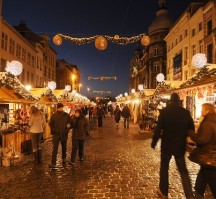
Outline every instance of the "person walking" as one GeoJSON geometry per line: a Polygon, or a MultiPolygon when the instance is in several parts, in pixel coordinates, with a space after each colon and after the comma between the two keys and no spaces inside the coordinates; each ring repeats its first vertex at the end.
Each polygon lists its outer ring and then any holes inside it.
{"type": "Polygon", "coordinates": [[[102,107],[100,105],[97,110],[98,126],[99,129],[102,128],[103,122],[104,111],[102,107]]]}
{"type": "MultiPolygon", "coordinates": [[[[198,148],[204,149],[206,151],[210,154],[213,147],[216,151],[216,114],[214,105],[209,103],[204,103],[202,106],[202,115],[203,119],[198,129],[198,131],[196,134],[193,130],[188,131],[188,134],[191,139],[198,144],[198,148]]],[[[196,179],[195,186],[194,188],[196,193],[194,194],[197,196],[204,197],[204,194],[206,190],[207,185],[208,185],[215,199],[216,197],[216,164],[215,166],[211,168],[212,167],[202,166],[201,164],[201,167],[199,171],[196,179]]],[[[215,158],[212,153],[212,161],[214,157],[215,158]]],[[[216,159],[213,161],[216,162],[216,159]]]]}
{"type": "Polygon", "coordinates": [[[116,124],[117,130],[119,127],[119,123],[121,116],[121,111],[118,105],[117,105],[114,111],[114,117],[116,124]]]}
{"type": "Polygon", "coordinates": [[[127,128],[125,127],[129,128],[129,119],[131,115],[130,112],[130,110],[127,104],[126,104],[123,109],[121,113],[122,117],[123,115],[124,121],[124,128],[127,128]]]}
{"type": "Polygon", "coordinates": [[[159,187],[157,191],[159,198],[168,198],[169,180],[169,174],[168,174],[170,159],[174,156],[177,167],[180,174],[183,187],[186,198],[188,199],[193,197],[192,187],[185,161],[186,143],[187,134],[187,130],[191,129],[194,130],[194,123],[189,111],[184,108],[180,106],[180,99],[178,93],[171,93],[170,103],[165,108],[161,110],[158,119],[157,125],[155,129],[152,141],[151,146],[154,149],[160,137],[161,137],[161,153],[160,172],[159,187]]]}
{"type": "Polygon", "coordinates": [[[41,111],[35,106],[32,106],[30,109],[30,115],[28,124],[30,128],[31,138],[32,145],[32,149],[34,156],[34,162],[37,163],[41,163],[42,161],[42,153],[41,142],[43,131],[45,124],[45,117],[41,111]]]}
{"type": "Polygon", "coordinates": [[[62,163],[65,164],[66,162],[66,155],[67,145],[68,133],[71,127],[72,123],[71,117],[70,117],[68,113],[64,112],[64,106],[62,103],[58,103],[57,106],[57,111],[52,115],[49,124],[51,129],[53,148],[52,153],[52,157],[51,164],[48,166],[51,168],[55,168],[56,166],[57,154],[58,150],[59,142],[61,142],[62,152],[62,163]]]}
{"type": "Polygon", "coordinates": [[[72,119],[73,132],[72,133],[72,145],[71,160],[70,164],[75,166],[75,162],[77,153],[78,150],[78,153],[80,161],[83,161],[84,159],[84,148],[87,132],[88,134],[89,122],[88,124],[88,119],[83,115],[82,114],[81,110],[77,109],[73,118],[72,119]]]}

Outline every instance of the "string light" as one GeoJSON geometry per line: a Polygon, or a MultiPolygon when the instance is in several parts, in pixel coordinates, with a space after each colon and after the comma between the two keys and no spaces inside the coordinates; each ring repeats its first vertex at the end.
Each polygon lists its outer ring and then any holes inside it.
{"type": "Polygon", "coordinates": [[[100,91],[94,90],[93,93],[102,94],[111,94],[111,91],[100,91]]]}
{"type": "MultiPolygon", "coordinates": [[[[62,34],[58,34],[53,37],[58,39],[56,39],[59,43],[56,45],[60,45],[61,42],[60,41],[59,37],[61,37],[61,38],[69,41],[75,44],[80,45],[88,44],[93,42],[96,41],[97,38],[101,38],[105,42],[104,38],[109,41],[113,43],[115,43],[121,45],[126,45],[131,44],[137,42],[141,40],[142,45],[146,46],[150,44],[150,40],[149,36],[148,36],[144,33],[135,36],[129,37],[121,37],[118,35],[113,36],[103,35],[105,36],[100,35],[96,35],[91,37],[87,37],[81,38],[72,37],[62,34]]],[[[104,46],[106,46],[105,44],[104,42],[104,46]]]]}
{"type": "Polygon", "coordinates": [[[88,80],[102,80],[100,81],[107,80],[117,80],[117,77],[116,76],[108,77],[102,76],[96,77],[88,76],[88,80]]]}

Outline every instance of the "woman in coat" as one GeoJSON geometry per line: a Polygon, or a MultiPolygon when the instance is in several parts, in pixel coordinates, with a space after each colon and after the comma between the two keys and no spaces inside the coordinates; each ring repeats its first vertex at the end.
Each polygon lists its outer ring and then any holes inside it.
{"type": "Polygon", "coordinates": [[[72,125],[73,129],[72,138],[72,145],[71,160],[70,164],[73,165],[75,165],[76,155],[78,150],[78,153],[80,161],[83,161],[84,159],[84,146],[86,138],[86,134],[88,133],[89,123],[88,125],[88,120],[82,113],[79,109],[75,111],[74,119],[73,117],[72,120],[72,125]]]}
{"type": "MultiPolygon", "coordinates": [[[[208,103],[204,103],[202,106],[202,113],[203,119],[198,129],[198,132],[196,133],[193,131],[188,131],[188,135],[192,138],[193,141],[197,143],[198,147],[204,148],[210,152],[210,148],[215,148],[216,151],[216,117],[215,108],[213,104],[208,103]]],[[[205,167],[207,166],[201,166],[196,179],[195,186],[196,195],[203,197],[206,190],[208,184],[215,199],[216,197],[216,166],[215,164],[215,168],[205,167]]],[[[212,154],[212,158],[215,158],[214,156],[212,154]]]]}
{"type": "Polygon", "coordinates": [[[40,163],[42,160],[42,155],[41,142],[43,131],[45,124],[45,117],[42,113],[36,106],[32,106],[30,109],[30,116],[28,124],[30,127],[31,138],[32,144],[32,149],[34,156],[35,163],[40,163]]]}

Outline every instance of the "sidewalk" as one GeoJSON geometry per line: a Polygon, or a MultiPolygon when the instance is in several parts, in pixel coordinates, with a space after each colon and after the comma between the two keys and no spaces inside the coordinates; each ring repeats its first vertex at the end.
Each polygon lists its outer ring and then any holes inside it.
{"type": "MultiPolygon", "coordinates": [[[[158,173],[160,160],[160,152],[158,146],[156,150],[150,149],[151,133],[138,133],[139,128],[137,124],[130,123],[130,129],[123,129],[123,121],[119,124],[119,129],[116,128],[114,119],[110,117],[106,117],[103,121],[103,128],[99,131],[96,125],[92,131],[92,136],[87,139],[85,150],[86,154],[84,162],[80,163],[78,159],[74,167],[68,164],[62,167],[60,152],[61,147],[59,147],[58,167],[55,171],[48,168],[51,158],[52,144],[50,139],[43,143],[43,164],[37,165],[30,162],[33,160],[30,155],[24,156],[20,163],[12,167],[0,167],[0,199],[63,199],[83,199],[87,198],[120,199],[154,199],[158,198],[156,193],[159,177],[158,173]]],[[[170,181],[169,198],[176,199],[185,199],[179,175],[176,171],[175,163],[172,158],[170,169],[170,181]]],[[[199,167],[195,164],[188,161],[188,165],[193,185],[199,167]]],[[[71,134],[68,141],[67,161],[70,161],[71,143],[71,134]]],[[[209,195],[205,198],[211,198],[209,195]]]]}

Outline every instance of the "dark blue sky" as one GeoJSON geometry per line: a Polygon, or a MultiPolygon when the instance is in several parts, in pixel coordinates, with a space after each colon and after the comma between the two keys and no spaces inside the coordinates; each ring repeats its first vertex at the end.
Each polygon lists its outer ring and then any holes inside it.
{"type": "MultiPolygon", "coordinates": [[[[156,10],[158,9],[158,0],[60,0],[3,0],[3,4],[2,8],[3,18],[12,25],[18,25],[21,20],[24,20],[29,28],[34,32],[38,34],[45,33],[50,37],[50,43],[57,53],[57,59],[64,59],[70,63],[78,66],[81,72],[81,81],[83,85],[81,92],[85,96],[92,95],[93,90],[111,91],[113,97],[128,92],[129,82],[129,66],[131,57],[133,56],[136,44],[133,44],[125,46],[109,43],[107,49],[103,51],[99,51],[94,47],[94,43],[79,46],[64,40],[62,46],[55,46],[52,42],[52,38],[56,33],[60,33],[75,37],[88,37],[96,35],[108,35],[112,36],[116,35],[129,37],[137,35],[141,33],[148,33],[148,29],[155,17],[156,10]],[[87,76],[117,76],[117,81],[112,80],[104,81],[87,80],[87,76]],[[88,95],[86,88],[92,88],[88,95]]],[[[170,16],[175,22],[192,0],[167,0],[166,4],[169,10],[170,16]]],[[[105,97],[106,95],[97,94],[96,96],[105,97]]]]}

